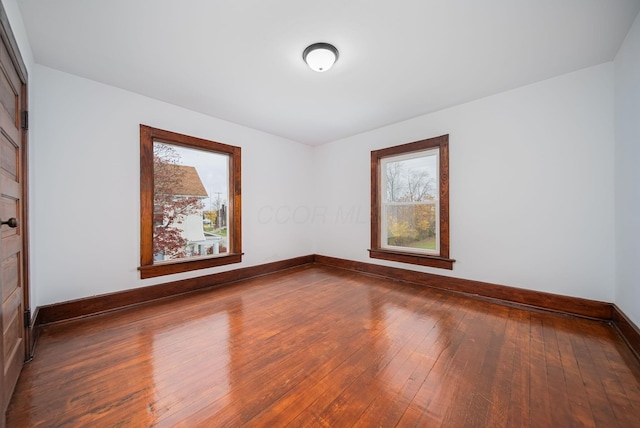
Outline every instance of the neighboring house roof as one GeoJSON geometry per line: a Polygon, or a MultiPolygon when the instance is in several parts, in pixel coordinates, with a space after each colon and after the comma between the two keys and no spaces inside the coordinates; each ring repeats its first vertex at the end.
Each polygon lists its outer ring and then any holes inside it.
{"type": "Polygon", "coordinates": [[[182,165],[172,165],[171,168],[177,168],[176,178],[174,183],[171,187],[174,196],[185,196],[206,198],[208,195],[195,167],[182,165]]]}

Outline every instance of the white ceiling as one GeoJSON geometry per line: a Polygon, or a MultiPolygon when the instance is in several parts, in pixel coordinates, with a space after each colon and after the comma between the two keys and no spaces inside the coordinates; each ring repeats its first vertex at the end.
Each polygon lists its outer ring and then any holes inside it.
{"type": "Polygon", "coordinates": [[[37,63],[310,145],[318,145],[544,79],[612,60],[640,9],[640,0],[193,0],[18,0],[34,56],[37,63]],[[334,68],[322,74],[308,69],[300,56],[307,45],[320,41],[333,43],[341,53],[334,68]]]}

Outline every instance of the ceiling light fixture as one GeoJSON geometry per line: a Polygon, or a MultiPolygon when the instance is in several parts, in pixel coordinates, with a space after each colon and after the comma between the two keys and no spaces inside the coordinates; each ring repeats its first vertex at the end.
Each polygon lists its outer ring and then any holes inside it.
{"type": "Polygon", "coordinates": [[[338,50],[333,45],[326,43],[314,43],[306,48],[303,52],[303,59],[311,69],[317,72],[323,72],[329,70],[337,60],[339,55],[338,50]]]}

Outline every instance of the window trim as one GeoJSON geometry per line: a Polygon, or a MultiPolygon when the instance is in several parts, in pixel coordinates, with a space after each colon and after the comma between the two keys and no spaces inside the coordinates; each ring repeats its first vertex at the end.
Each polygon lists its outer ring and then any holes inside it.
{"type": "Polygon", "coordinates": [[[242,261],[241,208],[241,148],[234,146],[155,128],[140,124],[140,219],[141,223],[140,236],[140,264],[138,268],[142,279],[238,263],[242,261]],[[165,261],[154,265],[153,252],[153,204],[154,196],[153,161],[153,145],[154,141],[191,148],[217,152],[229,155],[229,198],[228,205],[230,237],[228,253],[205,258],[192,259],[182,259],[175,261],[165,261]]]}
{"type": "Polygon", "coordinates": [[[449,235],[449,177],[448,146],[449,134],[377,150],[371,151],[371,248],[368,250],[371,258],[407,263],[451,270],[455,260],[450,258],[449,235]],[[381,161],[385,158],[427,150],[434,148],[439,148],[439,245],[440,251],[438,255],[384,248],[381,244],[381,221],[383,216],[381,212],[382,206],[381,161]]]}

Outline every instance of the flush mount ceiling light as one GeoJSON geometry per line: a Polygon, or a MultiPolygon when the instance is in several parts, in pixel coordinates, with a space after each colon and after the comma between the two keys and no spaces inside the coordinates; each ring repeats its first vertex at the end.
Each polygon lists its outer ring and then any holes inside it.
{"type": "Polygon", "coordinates": [[[322,72],[329,70],[337,60],[339,55],[338,50],[333,45],[326,43],[314,43],[305,49],[302,56],[304,60],[313,71],[322,72]]]}

